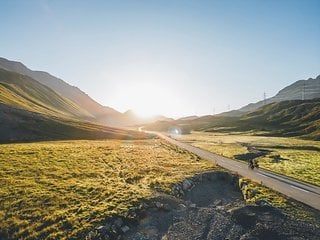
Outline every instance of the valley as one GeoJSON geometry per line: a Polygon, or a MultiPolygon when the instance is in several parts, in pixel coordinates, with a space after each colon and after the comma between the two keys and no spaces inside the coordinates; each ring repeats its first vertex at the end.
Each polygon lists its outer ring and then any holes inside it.
{"type": "Polygon", "coordinates": [[[172,136],[178,140],[223,156],[247,163],[249,159],[256,159],[258,162],[260,167],[281,174],[320,186],[320,177],[318,173],[320,164],[320,145],[319,141],[315,141],[290,138],[276,137],[256,136],[247,132],[241,133],[237,132],[231,133],[219,133],[197,132],[192,132],[192,134],[172,136]],[[256,155],[252,152],[256,151],[256,155]]]}
{"type": "Polygon", "coordinates": [[[0,152],[0,239],[84,239],[87,234],[98,226],[105,223],[106,219],[115,216],[125,217],[129,209],[139,206],[141,200],[150,198],[158,191],[170,193],[172,184],[198,173],[217,169],[213,162],[200,160],[194,155],[158,139],[129,141],[119,140],[87,141],[63,141],[1,145],[0,152]]]}
{"type": "MultiPolygon", "coordinates": [[[[90,240],[133,239],[210,239],[216,235],[220,238],[245,239],[259,238],[264,239],[290,239],[296,235],[316,239],[320,236],[320,214],[316,204],[313,208],[283,195],[286,191],[275,192],[260,182],[241,176],[235,171],[229,171],[184,149],[145,130],[159,131],[172,136],[178,140],[223,156],[245,162],[249,159],[257,159],[261,168],[320,186],[319,169],[319,119],[320,115],[318,92],[307,95],[305,100],[297,100],[299,93],[290,98],[291,87],[279,92],[283,99],[259,106],[251,111],[238,110],[211,116],[192,116],[174,120],[160,115],[147,119],[137,117],[132,110],[121,113],[109,107],[100,105],[79,89],[45,72],[32,71],[21,63],[0,58],[0,239],[86,239],[90,240]],[[281,225],[270,223],[270,218],[281,225]],[[216,233],[216,227],[220,228],[220,234],[216,233]],[[245,219],[251,219],[248,224],[245,219]]],[[[316,86],[320,78],[304,80],[316,86]]],[[[300,84],[292,84],[294,93],[298,91],[300,84]]]]}

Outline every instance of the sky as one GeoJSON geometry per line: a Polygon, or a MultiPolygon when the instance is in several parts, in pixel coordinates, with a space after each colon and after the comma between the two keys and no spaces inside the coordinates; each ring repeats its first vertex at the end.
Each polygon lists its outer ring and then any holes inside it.
{"type": "Polygon", "coordinates": [[[320,0],[313,0],[198,0],[131,0],[125,1],[85,0],[0,0],[0,56],[8,59],[22,62],[31,69],[46,71],[81,89],[101,104],[112,107],[121,112],[131,109],[142,115],[160,114],[172,117],[212,114],[238,108],[252,102],[262,100],[264,91],[268,97],[273,96],[282,88],[300,79],[314,78],[320,74],[320,0]]]}

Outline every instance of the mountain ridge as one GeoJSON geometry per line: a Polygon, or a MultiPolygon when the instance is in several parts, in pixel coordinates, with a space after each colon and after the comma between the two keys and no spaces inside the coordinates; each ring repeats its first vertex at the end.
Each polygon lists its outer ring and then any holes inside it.
{"type": "MultiPolygon", "coordinates": [[[[264,105],[275,102],[278,102],[290,100],[305,100],[317,98],[320,98],[320,75],[319,75],[315,78],[310,78],[306,80],[299,80],[283,88],[274,96],[261,101],[259,101],[255,103],[251,103],[237,110],[237,114],[241,114],[243,112],[250,112],[255,110],[264,105]]],[[[226,114],[228,113],[223,113],[226,114]]]]}
{"type": "Polygon", "coordinates": [[[0,103],[6,104],[26,110],[40,113],[45,115],[58,116],[83,120],[93,120],[93,116],[85,110],[81,108],[68,99],[58,94],[50,88],[27,76],[0,68],[0,90],[1,88],[0,103]]]}
{"type": "Polygon", "coordinates": [[[120,115],[121,113],[110,107],[103,106],[94,100],[87,94],[82,91],[77,87],[71,85],[61,79],[54,76],[46,72],[42,71],[34,71],[26,67],[23,63],[9,60],[5,58],[0,57],[0,68],[4,68],[4,69],[26,75],[43,84],[47,86],[61,95],[69,99],[86,110],[98,119],[104,116],[109,114],[120,115]]]}
{"type": "Polygon", "coordinates": [[[50,88],[58,94],[67,99],[68,99],[80,108],[86,111],[94,117],[89,120],[96,123],[105,125],[110,126],[119,127],[123,127],[147,123],[158,120],[163,119],[170,119],[163,116],[156,116],[152,118],[145,119],[137,116],[133,114],[127,114],[132,110],[128,110],[126,113],[122,113],[108,106],[104,106],[97,102],[84,92],[77,87],[73,86],[69,84],[63,80],[54,76],[49,73],[42,71],[35,71],[30,69],[20,62],[8,60],[8,59],[0,57],[0,68],[5,70],[27,76],[50,88]]]}
{"type": "Polygon", "coordinates": [[[193,120],[158,121],[158,122],[150,124],[145,127],[148,130],[171,132],[171,129],[179,129],[179,132],[183,133],[187,133],[191,130],[210,132],[241,132],[254,131],[257,135],[294,137],[299,137],[316,140],[320,140],[320,98],[315,99],[303,100],[291,100],[271,103],[261,107],[255,111],[244,114],[241,116],[229,116],[213,115],[203,116],[193,120]]]}

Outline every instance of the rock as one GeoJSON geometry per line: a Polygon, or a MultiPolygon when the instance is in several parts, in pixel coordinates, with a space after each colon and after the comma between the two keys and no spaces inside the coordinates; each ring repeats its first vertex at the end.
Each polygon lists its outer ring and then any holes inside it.
{"type": "Polygon", "coordinates": [[[193,184],[190,180],[187,179],[183,181],[182,185],[182,189],[185,191],[190,189],[191,188],[193,184]]]}
{"type": "Polygon", "coordinates": [[[247,207],[245,207],[239,208],[233,211],[231,217],[235,222],[243,227],[247,228],[252,227],[255,225],[258,218],[258,217],[255,212],[254,212],[256,208],[249,206],[247,207]]]}
{"type": "Polygon", "coordinates": [[[136,209],[131,208],[133,209],[128,209],[126,215],[127,217],[131,218],[135,218],[137,216],[136,209]]]}
{"type": "Polygon", "coordinates": [[[170,211],[171,210],[171,206],[168,204],[163,204],[163,207],[162,208],[167,211],[170,211]]]}
{"type": "Polygon", "coordinates": [[[90,231],[87,236],[87,239],[90,240],[95,238],[97,234],[95,232],[91,231],[90,231]]]}
{"type": "Polygon", "coordinates": [[[214,201],[214,205],[217,206],[221,206],[222,204],[222,200],[220,199],[218,199],[214,201]]]}
{"type": "Polygon", "coordinates": [[[140,207],[142,208],[140,209],[148,209],[149,207],[149,205],[147,203],[143,202],[140,207]]]}
{"type": "Polygon", "coordinates": [[[101,235],[105,235],[107,233],[107,229],[106,226],[98,226],[100,227],[96,227],[96,229],[101,235]]]}
{"type": "Polygon", "coordinates": [[[122,218],[118,218],[114,221],[114,225],[119,228],[121,228],[122,224],[123,226],[123,222],[122,218]]]}
{"type": "Polygon", "coordinates": [[[105,227],[108,232],[111,228],[111,224],[110,223],[106,223],[105,226],[105,227]]]}
{"type": "Polygon", "coordinates": [[[119,227],[117,227],[114,223],[111,227],[111,232],[114,234],[118,234],[118,231],[119,227]]]}
{"type": "Polygon", "coordinates": [[[251,192],[251,196],[253,197],[260,193],[260,191],[256,189],[253,189],[251,192]]]}
{"type": "Polygon", "coordinates": [[[191,208],[196,208],[196,204],[194,203],[193,203],[188,206],[191,208]]]}
{"type": "Polygon", "coordinates": [[[216,209],[219,210],[225,210],[225,207],[223,206],[216,206],[216,209]]]}
{"type": "Polygon", "coordinates": [[[227,210],[227,213],[231,213],[239,208],[237,207],[233,207],[235,208],[231,208],[227,210]]]}
{"type": "Polygon", "coordinates": [[[102,225],[97,227],[96,226],[96,230],[100,231],[106,228],[106,227],[102,225]]]}
{"type": "Polygon", "coordinates": [[[122,227],[121,228],[122,232],[125,233],[129,231],[131,229],[126,225],[122,227]]]}
{"type": "Polygon", "coordinates": [[[155,202],[155,206],[158,208],[163,208],[163,204],[159,202],[155,202]]]}
{"type": "Polygon", "coordinates": [[[178,206],[179,210],[186,210],[188,208],[183,204],[179,204],[178,206]]]}
{"type": "Polygon", "coordinates": [[[254,202],[259,206],[271,206],[271,205],[268,201],[264,199],[261,199],[254,202]]]}

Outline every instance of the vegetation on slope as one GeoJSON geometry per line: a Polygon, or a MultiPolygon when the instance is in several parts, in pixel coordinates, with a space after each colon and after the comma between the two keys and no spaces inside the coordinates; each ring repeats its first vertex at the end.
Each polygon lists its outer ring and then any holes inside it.
{"type": "Polygon", "coordinates": [[[277,137],[255,136],[245,134],[233,133],[216,133],[194,132],[192,134],[179,136],[180,140],[185,141],[197,147],[205,149],[214,153],[238,160],[246,161],[250,158],[255,157],[252,151],[263,153],[258,158],[259,166],[266,169],[304,181],[312,183],[320,186],[320,177],[319,173],[320,159],[320,143],[317,141],[289,138],[277,137]]]}
{"type": "Polygon", "coordinates": [[[46,86],[65,98],[68,99],[79,106],[87,112],[92,116],[99,118],[106,116],[116,115],[117,116],[121,114],[113,109],[109,107],[102,106],[87,95],[78,88],[70,85],[62,80],[58,78],[53,76],[48,73],[40,71],[33,71],[29,69],[24,65],[22,63],[8,60],[0,57],[0,68],[20,74],[27,76],[46,86]]]}
{"type": "Polygon", "coordinates": [[[304,100],[286,101],[278,103],[273,103],[265,106],[252,113],[248,114],[241,118],[241,121],[244,127],[250,128],[252,125],[255,130],[264,130],[271,131],[271,133],[275,135],[290,136],[305,136],[316,140],[320,140],[320,99],[314,99],[312,100],[304,100]]]}
{"type": "Polygon", "coordinates": [[[63,97],[44,85],[27,76],[12,72],[10,72],[0,68],[0,103],[30,111],[53,116],[60,116],[72,118],[85,119],[92,119],[92,115],[68,99],[63,97]]]}
{"type": "Polygon", "coordinates": [[[274,136],[297,136],[316,140],[320,140],[320,99],[314,99],[310,100],[301,100],[285,101],[277,103],[272,103],[262,107],[255,111],[245,115],[232,117],[228,116],[205,116],[197,119],[186,121],[164,121],[151,124],[146,126],[146,129],[160,131],[167,131],[173,127],[186,126],[190,129],[198,131],[217,132],[234,132],[253,131],[258,134],[274,136]]]}
{"type": "Polygon", "coordinates": [[[266,102],[267,104],[277,102],[293,100],[310,99],[320,98],[320,75],[315,78],[316,79],[310,78],[307,80],[301,80],[297,81],[290,85],[282,89],[274,96],[270,98],[265,99],[265,100],[254,103],[251,103],[237,110],[240,113],[246,113],[254,111],[263,106],[264,106],[266,102]]]}
{"type": "Polygon", "coordinates": [[[59,118],[51,116],[42,115],[38,113],[31,112],[15,108],[0,104],[0,143],[17,142],[43,141],[48,140],[84,139],[142,139],[150,137],[149,135],[142,132],[133,131],[108,127],[94,124],[93,123],[85,122],[64,118],[59,118]]]}
{"type": "Polygon", "coordinates": [[[93,120],[93,118],[88,112],[69,100],[61,96],[49,88],[27,76],[5,70],[0,68],[0,142],[4,143],[9,142],[37,141],[50,140],[77,139],[104,139],[108,138],[127,139],[137,139],[146,138],[145,134],[132,131],[124,130],[102,126],[87,122],[81,122],[84,120],[93,120]]]}
{"type": "Polygon", "coordinates": [[[99,141],[74,141],[15,144],[1,145],[0,154],[0,239],[6,239],[10,238],[17,239],[83,239],[92,228],[104,221],[106,217],[114,215],[124,215],[128,209],[137,204],[139,199],[151,197],[156,188],[169,193],[172,184],[196,173],[216,169],[212,162],[202,160],[190,153],[158,139],[136,141],[119,141],[115,140],[99,141]]]}

